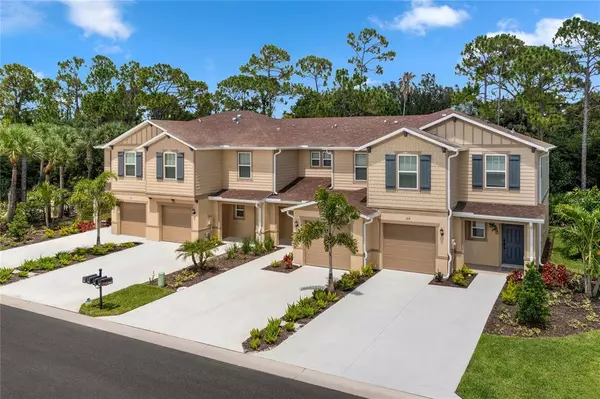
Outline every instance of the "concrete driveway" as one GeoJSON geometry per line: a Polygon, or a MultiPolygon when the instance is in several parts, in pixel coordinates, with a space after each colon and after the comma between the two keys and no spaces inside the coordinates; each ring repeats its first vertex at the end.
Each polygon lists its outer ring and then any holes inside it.
{"type": "MultiPolygon", "coordinates": [[[[296,301],[302,296],[311,295],[314,286],[322,286],[326,283],[327,268],[305,266],[289,274],[261,270],[273,260],[280,260],[291,248],[285,248],[243,265],[198,284],[122,315],[107,317],[108,320],[161,333],[238,351],[243,351],[241,343],[249,336],[250,329],[264,327],[269,317],[280,317],[284,315],[287,304],[296,301]]],[[[335,276],[341,275],[342,271],[335,270],[335,276]]]]}
{"type": "Polygon", "coordinates": [[[505,281],[505,276],[501,275],[480,273],[468,289],[428,285],[431,276],[412,273],[383,270],[351,294],[347,296],[273,350],[258,355],[264,357],[368,383],[429,397],[442,398],[457,397],[454,393],[473,353],[490,311],[505,281]]]}
{"type": "MultiPolygon", "coordinates": [[[[175,250],[179,245],[175,243],[150,241],[143,238],[123,235],[112,235],[108,229],[102,229],[102,243],[132,241],[143,242],[143,245],[128,249],[16,282],[0,288],[1,294],[77,312],[81,304],[89,298],[95,298],[99,295],[97,289],[80,281],[82,276],[97,273],[99,268],[103,268],[103,274],[114,277],[114,284],[103,288],[103,293],[107,294],[134,284],[148,281],[154,272],[156,276],[160,272],[169,273],[187,266],[184,262],[176,259],[175,250]]],[[[3,267],[5,258],[12,267],[20,265],[24,260],[44,256],[50,256],[62,251],[71,250],[79,246],[89,246],[95,244],[95,231],[79,234],[1,252],[3,267]]],[[[221,254],[226,246],[220,246],[217,252],[221,254]]]]}

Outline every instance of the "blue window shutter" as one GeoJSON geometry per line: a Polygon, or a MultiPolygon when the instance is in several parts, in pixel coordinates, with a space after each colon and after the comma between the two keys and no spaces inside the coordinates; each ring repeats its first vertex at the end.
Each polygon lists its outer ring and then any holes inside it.
{"type": "Polygon", "coordinates": [[[420,156],[420,190],[431,190],[431,155],[424,154],[420,156]]]}
{"type": "Polygon", "coordinates": [[[396,189],[396,176],[397,172],[396,169],[396,154],[385,154],[385,185],[386,189],[396,189]]]}
{"type": "Polygon", "coordinates": [[[163,179],[163,153],[161,152],[157,152],[156,155],[156,178],[159,179],[163,179]]]}
{"type": "Polygon", "coordinates": [[[183,180],[184,178],[184,153],[180,151],[177,155],[177,180],[183,180]]]}
{"type": "Polygon", "coordinates": [[[119,151],[118,154],[118,166],[117,170],[118,172],[118,176],[120,177],[124,176],[124,153],[123,151],[119,151]]]}
{"type": "Polygon", "coordinates": [[[520,155],[510,155],[509,160],[510,158],[509,165],[509,189],[520,190],[520,155]]]}
{"type": "Polygon", "coordinates": [[[483,155],[472,155],[472,188],[483,188],[483,155]]]}
{"type": "Polygon", "coordinates": [[[141,152],[137,152],[136,155],[136,176],[139,177],[143,177],[143,153],[141,152]]]}

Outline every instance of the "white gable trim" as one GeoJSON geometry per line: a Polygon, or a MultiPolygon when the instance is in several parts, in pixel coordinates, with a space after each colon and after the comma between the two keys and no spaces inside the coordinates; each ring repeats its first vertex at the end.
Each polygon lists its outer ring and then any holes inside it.
{"type": "Polygon", "coordinates": [[[361,146],[355,149],[355,151],[363,151],[369,147],[375,145],[404,133],[408,133],[429,142],[452,151],[459,151],[461,148],[448,145],[429,137],[405,127],[400,129],[379,138],[361,146]]]}
{"type": "Polygon", "coordinates": [[[154,123],[149,120],[145,120],[119,136],[107,143],[102,145],[95,146],[95,148],[104,149],[117,144],[124,139],[135,133],[137,130],[146,125],[151,125],[156,127],[164,131],[167,130],[162,127],[154,123]]]}
{"type": "MultiPolygon", "coordinates": [[[[421,131],[446,121],[452,118],[457,118],[463,121],[500,135],[507,138],[521,143],[535,148],[544,151],[549,148],[544,147],[532,142],[522,138],[512,135],[488,125],[456,113],[451,113],[439,119],[420,127],[421,131]]],[[[551,146],[550,148],[555,148],[551,146]]]]}
{"type": "Polygon", "coordinates": [[[166,137],[171,138],[177,141],[193,150],[197,150],[198,149],[194,146],[165,131],[158,135],[142,144],[137,147],[136,149],[142,149],[166,137]]]}

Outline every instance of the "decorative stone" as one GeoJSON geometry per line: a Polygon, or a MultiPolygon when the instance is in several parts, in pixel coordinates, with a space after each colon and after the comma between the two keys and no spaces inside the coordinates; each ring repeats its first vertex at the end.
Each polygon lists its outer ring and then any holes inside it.
{"type": "Polygon", "coordinates": [[[180,287],[175,291],[178,292],[182,291],[186,289],[186,287],[180,287]]]}

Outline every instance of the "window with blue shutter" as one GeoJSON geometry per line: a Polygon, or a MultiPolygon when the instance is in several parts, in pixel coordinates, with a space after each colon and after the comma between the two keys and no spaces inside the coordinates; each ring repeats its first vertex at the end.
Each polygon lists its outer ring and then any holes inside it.
{"type": "Polygon", "coordinates": [[[420,157],[420,190],[431,190],[431,155],[423,154],[420,157]]]}
{"type": "Polygon", "coordinates": [[[117,169],[118,173],[117,173],[119,177],[123,177],[124,175],[124,153],[123,151],[119,151],[118,154],[118,167],[117,169]]]}
{"type": "Polygon", "coordinates": [[[472,155],[472,188],[483,188],[483,155],[477,154],[479,155],[472,155]]]}
{"type": "Polygon", "coordinates": [[[514,190],[520,190],[520,155],[510,155],[509,160],[509,189],[514,190]]]}
{"type": "Polygon", "coordinates": [[[143,153],[141,152],[137,152],[136,155],[136,177],[143,177],[143,153]]]}
{"type": "Polygon", "coordinates": [[[177,180],[183,180],[184,178],[184,153],[180,151],[177,155],[177,180]]]}
{"type": "Polygon", "coordinates": [[[162,180],[163,178],[163,153],[161,152],[157,152],[156,155],[156,178],[162,180]]]}
{"type": "Polygon", "coordinates": [[[396,189],[396,158],[395,154],[385,154],[385,185],[386,189],[396,189]]]}

